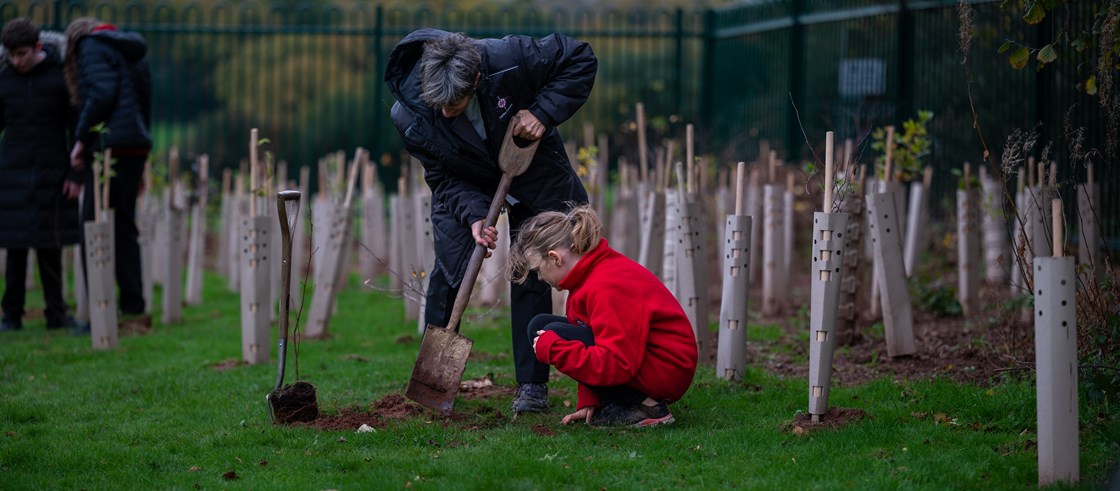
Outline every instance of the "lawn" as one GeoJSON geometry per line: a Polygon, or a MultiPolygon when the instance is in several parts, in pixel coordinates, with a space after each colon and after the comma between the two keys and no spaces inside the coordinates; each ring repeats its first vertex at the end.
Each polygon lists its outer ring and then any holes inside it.
{"type": "MultiPolygon", "coordinates": [[[[121,338],[119,349],[93,352],[88,339],[45,330],[43,320],[26,319],[24,331],[0,335],[0,489],[715,489],[733,487],[757,489],[945,489],[949,488],[1036,489],[1037,477],[1034,390],[1030,375],[976,387],[948,379],[894,380],[888,376],[856,386],[834,386],[831,406],[864,410],[867,416],[838,429],[802,432],[788,424],[807,407],[807,380],[769,373],[761,363],[753,363],[744,381],[732,383],[716,380],[711,365],[702,366],[689,393],[672,408],[678,422],[666,427],[638,430],[558,425],[575,396],[575,383],[559,374],[553,377],[550,414],[513,417],[509,409],[513,379],[507,317],[501,309],[470,311],[462,332],[476,341],[465,379],[491,378],[498,389],[493,397],[460,396],[453,419],[443,419],[415,410],[398,417],[376,419],[375,432],[272,426],[265,399],[276,379],[275,363],[249,366],[229,362],[240,358],[238,296],[226,290],[224,277],[207,276],[206,305],[184,308],[184,322],[121,338]]],[[[373,413],[375,403],[402,395],[420,344],[413,321],[404,321],[401,300],[353,283],[340,297],[329,340],[300,343],[300,376],[317,386],[320,406],[330,415],[348,408],[373,413]]],[[[1081,481],[1075,490],[1105,487],[1120,451],[1117,409],[1081,402],[1081,481]]],[[[783,326],[761,326],[750,331],[752,339],[779,339],[783,326]]],[[[41,308],[40,291],[31,290],[28,305],[41,308]]],[[[295,380],[295,366],[289,353],[288,382],[295,380]]]]}

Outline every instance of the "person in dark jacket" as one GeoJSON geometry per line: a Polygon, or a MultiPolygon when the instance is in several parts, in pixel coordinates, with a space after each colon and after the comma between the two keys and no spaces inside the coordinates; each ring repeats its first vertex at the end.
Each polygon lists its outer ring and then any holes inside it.
{"type": "Polygon", "coordinates": [[[61,247],[77,243],[79,238],[77,196],[80,189],[79,178],[71,171],[67,155],[68,135],[72,112],[62,70],[63,38],[57,34],[42,33],[28,18],[17,18],[6,23],[0,37],[5,51],[0,59],[0,130],[4,132],[0,150],[0,248],[7,248],[5,289],[2,302],[3,314],[0,331],[21,330],[25,298],[25,280],[29,248],[35,248],[45,305],[45,320],[48,328],[73,327],[74,321],[67,313],[68,308],[62,296],[61,247]]]}
{"type": "Polygon", "coordinates": [[[94,181],[87,163],[92,161],[92,153],[112,149],[114,175],[110,181],[110,207],[114,210],[115,272],[120,291],[119,304],[125,322],[150,323],[150,318],[144,316],[145,302],[142,291],[141,268],[135,209],[145,162],[152,146],[150,137],[151,79],[146,57],[146,44],[141,34],[118,31],[115,26],[87,17],[74,20],[67,28],[67,51],[65,59],[65,74],[72,102],[78,107],[78,116],[74,134],[75,140],[70,156],[73,169],[84,170],[86,191],[81,214],[85,221],[94,220],[92,185],[94,181]],[[102,123],[106,131],[96,131],[102,123]]]}
{"type": "MultiPolygon", "coordinates": [[[[516,238],[520,224],[539,212],[565,209],[588,201],[586,190],[573,170],[556,127],[571,117],[587,100],[595,79],[598,64],[590,45],[556,33],[539,39],[522,36],[478,40],[436,29],[421,29],[406,36],[392,51],[384,78],[396,100],[390,114],[407,150],[423,164],[426,181],[432,192],[431,217],[435,239],[436,257],[426,297],[425,322],[447,327],[456,294],[476,243],[495,248],[496,228],[482,225],[502,174],[496,159],[512,116],[521,117],[513,135],[541,142],[526,172],[513,180],[507,200],[511,235],[516,238]]],[[[549,366],[536,361],[526,329],[530,320],[539,313],[551,313],[551,293],[548,285],[532,274],[525,283],[511,286],[511,331],[518,392],[513,404],[514,412],[541,412],[548,408],[547,389],[549,366]]]]}

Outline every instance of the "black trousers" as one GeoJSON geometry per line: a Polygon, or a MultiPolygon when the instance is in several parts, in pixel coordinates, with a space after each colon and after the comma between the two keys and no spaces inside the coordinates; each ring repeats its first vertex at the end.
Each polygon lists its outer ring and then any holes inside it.
{"type": "MultiPolygon", "coordinates": [[[[535,273],[531,273],[524,284],[511,284],[511,336],[516,379],[519,384],[530,383],[547,383],[549,375],[549,366],[538,361],[532,349],[532,338],[526,335],[529,323],[537,314],[552,314],[551,287],[537,277],[535,273]]],[[[430,275],[426,297],[425,322],[433,325],[451,327],[447,326],[458,290],[451,288],[449,281],[442,271],[436,270],[430,275]]],[[[511,228],[511,241],[515,241],[521,224],[532,216],[531,211],[523,205],[514,205],[509,207],[508,216],[511,228]]]]}
{"type": "MultiPolygon", "coordinates": [[[[553,331],[563,339],[582,342],[586,346],[595,346],[594,334],[591,328],[586,326],[570,324],[565,317],[548,314],[543,314],[533,318],[528,327],[527,334],[531,339],[536,336],[536,331],[553,331]]],[[[608,387],[590,385],[585,383],[590,390],[595,393],[603,404],[613,403],[618,405],[627,406],[640,403],[647,398],[646,394],[634,388],[624,385],[608,387]]]]}
{"type": "MultiPolygon", "coordinates": [[[[146,157],[114,155],[114,168],[115,174],[110,180],[110,206],[114,211],[115,272],[119,290],[119,305],[121,312],[128,315],[145,313],[145,303],[142,284],[140,250],[138,240],[138,228],[136,222],[136,205],[146,157]]],[[[92,173],[86,173],[87,177],[84,187],[82,210],[83,223],[94,219],[93,198],[93,182],[92,173]]],[[[85,268],[85,250],[84,227],[82,227],[82,246],[83,268],[85,268]]]]}
{"type": "MultiPolygon", "coordinates": [[[[45,317],[49,325],[61,325],[65,319],[68,308],[62,296],[61,248],[35,248],[45,305],[45,317]]],[[[26,293],[26,276],[29,248],[7,249],[5,278],[6,282],[2,302],[3,314],[5,319],[17,320],[23,318],[26,293]]]]}

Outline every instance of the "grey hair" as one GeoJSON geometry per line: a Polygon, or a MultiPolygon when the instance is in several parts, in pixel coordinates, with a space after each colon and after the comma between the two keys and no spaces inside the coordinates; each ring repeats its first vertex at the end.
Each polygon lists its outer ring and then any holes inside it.
{"type": "Polygon", "coordinates": [[[474,91],[481,64],[481,51],[476,41],[462,33],[453,33],[448,36],[426,42],[420,62],[421,98],[429,107],[440,108],[461,101],[464,97],[474,91]]]}

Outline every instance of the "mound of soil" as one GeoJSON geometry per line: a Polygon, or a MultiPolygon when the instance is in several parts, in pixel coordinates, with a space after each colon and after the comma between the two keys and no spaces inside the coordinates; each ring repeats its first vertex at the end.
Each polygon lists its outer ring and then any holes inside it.
{"type": "Polygon", "coordinates": [[[812,415],[805,413],[799,413],[793,420],[784,422],[781,428],[783,432],[792,433],[796,435],[803,435],[811,431],[840,429],[857,422],[868,417],[864,410],[856,408],[831,407],[816,421],[812,421],[812,415]]]}

